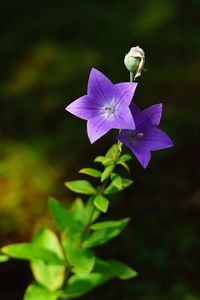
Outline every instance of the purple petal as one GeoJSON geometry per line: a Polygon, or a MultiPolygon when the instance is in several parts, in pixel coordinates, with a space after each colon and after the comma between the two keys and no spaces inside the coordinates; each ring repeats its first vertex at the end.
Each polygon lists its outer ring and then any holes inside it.
{"type": "Polygon", "coordinates": [[[93,67],[90,73],[88,84],[88,88],[87,92],[90,97],[91,95],[93,99],[94,97],[98,103],[99,102],[102,104],[107,103],[105,102],[111,101],[114,97],[114,86],[110,80],[103,74],[101,72],[94,68],[93,67]]]}
{"type": "Polygon", "coordinates": [[[152,125],[151,124],[145,115],[144,115],[136,104],[132,102],[130,106],[130,109],[134,119],[136,127],[136,129],[142,127],[146,125],[147,127],[147,123],[148,124],[152,125]]]}
{"type": "Polygon", "coordinates": [[[131,149],[134,154],[143,167],[145,169],[148,165],[151,158],[151,152],[147,149],[149,148],[142,148],[138,146],[140,145],[134,145],[136,146],[132,146],[131,149]]]}
{"type": "Polygon", "coordinates": [[[137,85],[137,83],[136,82],[132,83],[125,82],[123,83],[119,83],[114,85],[115,92],[115,96],[118,102],[118,103],[122,103],[129,106],[130,104],[136,89],[137,85]]]}
{"type": "Polygon", "coordinates": [[[160,150],[163,149],[168,148],[173,146],[173,142],[172,141],[165,132],[158,128],[152,126],[151,128],[147,128],[147,129],[143,131],[144,135],[144,138],[141,138],[140,141],[140,145],[146,145],[152,151],[160,150]]]}
{"type": "Polygon", "coordinates": [[[108,132],[111,128],[109,125],[109,122],[102,118],[98,116],[89,120],[88,119],[87,126],[87,131],[90,142],[93,143],[108,132]]]}
{"type": "Polygon", "coordinates": [[[122,130],[120,134],[117,137],[122,143],[130,149],[139,161],[143,167],[144,168],[146,168],[150,160],[151,156],[151,154],[149,148],[145,146],[141,146],[140,144],[133,140],[133,143],[129,142],[131,141],[127,139],[127,133],[131,132],[127,130],[122,130]]]}
{"type": "Polygon", "coordinates": [[[88,96],[82,96],[70,104],[66,107],[66,110],[76,116],[85,120],[87,120],[94,117],[98,114],[100,108],[98,102],[96,101],[92,98],[88,96]]]}
{"type": "Polygon", "coordinates": [[[112,128],[119,129],[125,129],[134,130],[135,128],[135,123],[132,115],[130,109],[126,106],[120,106],[119,110],[116,116],[113,120],[110,121],[112,128]]]}
{"type": "Polygon", "coordinates": [[[162,104],[160,103],[149,107],[142,112],[142,114],[144,114],[150,121],[153,125],[159,125],[161,119],[162,113],[162,104]]]}

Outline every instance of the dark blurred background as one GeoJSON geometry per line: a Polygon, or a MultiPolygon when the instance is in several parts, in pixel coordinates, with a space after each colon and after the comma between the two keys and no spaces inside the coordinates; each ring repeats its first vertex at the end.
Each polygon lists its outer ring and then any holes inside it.
{"type": "MultiPolygon", "coordinates": [[[[119,218],[130,216],[132,221],[122,235],[109,244],[98,249],[100,257],[120,259],[132,265],[139,273],[137,279],[125,282],[113,281],[82,298],[89,300],[108,299],[133,300],[200,300],[200,268],[199,215],[200,211],[199,160],[200,146],[199,142],[200,122],[199,117],[200,103],[199,99],[200,89],[199,85],[200,55],[199,17],[200,5],[199,0],[186,1],[182,0],[92,1],[18,0],[20,1],[0,1],[1,16],[0,21],[1,40],[0,53],[1,66],[0,79],[1,116],[0,137],[0,229],[1,245],[16,242],[29,241],[40,226],[53,225],[47,210],[47,202],[49,195],[54,196],[68,205],[73,199],[73,194],[66,190],[63,181],[81,178],[77,173],[80,168],[93,166],[92,160],[96,155],[104,153],[115,140],[116,132],[110,133],[91,146],[86,133],[86,122],[65,112],[65,106],[86,92],[88,76],[92,66],[96,67],[109,77],[113,82],[128,81],[129,75],[123,64],[124,56],[132,46],[140,46],[146,51],[146,67],[148,71],[143,73],[134,99],[143,108],[158,102],[164,102],[164,114],[161,125],[174,141],[176,147],[158,152],[154,152],[149,167],[144,171],[135,158],[132,163],[132,175],[135,182],[134,186],[117,197],[113,197],[107,218],[119,218]]],[[[12,261],[0,265],[0,300],[20,300],[27,285],[32,278],[27,262],[12,261]]]]}

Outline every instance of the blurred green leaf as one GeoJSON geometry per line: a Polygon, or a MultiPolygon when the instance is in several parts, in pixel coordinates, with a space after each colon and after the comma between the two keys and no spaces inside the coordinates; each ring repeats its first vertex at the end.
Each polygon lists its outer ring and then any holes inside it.
{"type": "Polygon", "coordinates": [[[71,225],[74,221],[72,214],[62,205],[55,199],[51,197],[48,202],[50,211],[54,219],[57,226],[58,226],[59,230],[63,231],[64,230],[71,225]]]}
{"type": "Polygon", "coordinates": [[[111,221],[107,221],[95,223],[90,226],[91,229],[96,231],[97,230],[102,230],[110,228],[117,228],[115,227],[119,228],[123,227],[123,228],[127,225],[130,220],[130,218],[126,218],[124,219],[111,221]]]}
{"type": "Polygon", "coordinates": [[[95,178],[101,177],[101,172],[99,170],[92,168],[84,168],[80,170],[79,169],[79,173],[80,173],[92,176],[93,177],[97,177],[95,178]]]}
{"type": "Polygon", "coordinates": [[[71,212],[71,216],[72,215],[74,220],[79,222],[84,225],[87,223],[87,218],[86,209],[83,202],[81,198],[77,198],[72,204],[70,212],[71,212]]]}
{"type": "Polygon", "coordinates": [[[133,157],[131,155],[127,154],[122,154],[124,155],[120,156],[119,161],[121,162],[125,162],[133,159],[133,157]]]}
{"type": "Polygon", "coordinates": [[[119,153],[119,149],[117,144],[113,144],[115,145],[112,145],[110,149],[108,150],[106,154],[106,158],[112,159],[114,162],[117,158],[119,153]]]}
{"type": "Polygon", "coordinates": [[[81,244],[82,242],[82,233],[80,232],[74,235],[70,236],[69,236],[67,232],[65,232],[62,237],[62,241],[64,250],[67,258],[72,268],[73,272],[78,273],[90,273],[93,268],[95,262],[95,258],[92,252],[87,250],[87,249],[82,248],[81,244]]]}
{"type": "MultiPolygon", "coordinates": [[[[38,283],[39,283],[47,289],[52,291],[57,289],[61,287],[64,281],[65,277],[65,267],[61,266],[51,265],[46,263],[42,260],[32,260],[31,263],[31,268],[34,276],[38,283]]],[[[42,229],[37,235],[34,240],[33,243],[34,243],[39,246],[42,246],[55,252],[59,257],[64,258],[64,256],[62,248],[58,239],[54,232],[48,229],[42,229]]]]}
{"type": "Polygon", "coordinates": [[[0,263],[6,262],[10,259],[9,256],[2,254],[0,254],[0,263]]]}
{"type": "Polygon", "coordinates": [[[86,205],[85,209],[86,213],[87,221],[88,223],[89,221],[93,222],[98,218],[100,214],[100,210],[98,209],[97,208],[94,212],[94,202],[95,196],[91,196],[87,202],[86,205]],[[91,217],[92,214],[92,219],[91,217]]]}
{"type": "Polygon", "coordinates": [[[91,228],[96,231],[90,234],[90,235],[83,243],[83,247],[88,248],[90,248],[101,245],[106,243],[121,233],[121,232],[125,227],[129,221],[129,218],[128,218],[117,221],[110,221],[97,223],[92,225],[91,228]]]}
{"type": "Polygon", "coordinates": [[[109,200],[103,196],[101,195],[97,195],[94,200],[94,205],[101,211],[105,213],[106,213],[108,208],[109,202],[109,200]]]}
{"type": "Polygon", "coordinates": [[[122,177],[119,175],[115,173],[113,173],[111,174],[112,184],[119,190],[123,189],[122,188],[122,177]]]}
{"type": "Polygon", "coordinates": [[[124,167],[122,168],[125,168],[130,174],[130,169],[127,163],[124,162],[119,160],[117,163],[117,165],[120,165],[124,167]]]}
{"type": "Polygon", "coordinates": [[[102,174],[101,177],[101,182],[105,181],[111,174],[113,170],[115,167],[115,165],[113,164],[109,164],[105,169],[102,174]]]}
{"type": "Polygon", "coordinates": [[[77,181],[73,181],[65,182],[65,186],[72,191],[77,193],[91,195],[91,194],[95,194],[96,192],[95,188],[93,187],[89,181],[83,180],[75,180],[77,181]]]}
{"type": "Polygon", "coordinates": [[[9,256],[13,258],[20,259],[28,260],[39,259],[43,260],[47,263],[54,265],[65,265],[65,261],[59,258],[54,252],[43,247],[39,246],[29,243],[22,243],[18,244],[14,244],[8,245],[2,248],[1,251],[9,256]]]}
{"type": "Polygon", "coordinates": [[[91,273],[89,274],[78,274],[71,276],[69,280],[68,279],[68,284],[63,294],[62,293],[63,296],[68,298],[69,299],[77,298],[87,293],[96,287],[104,283],[109,279],[107,275],[105,274],[95,273],[91,273]]]}
{"type": "Polygon", "coordinates": [[[122,178],[121,188],[120,189],[116,187],[117,186],[112,183],[114,182],[111,182],[109,186],[104,190],[104,194],[106,195],[107,194],[115,193],[119,191],[121,191],[128,187],[132,184],[133,184],[133,180],[122,178]]]}
{"type": "Polygon", "coordinates": [[[115,277],[117,277],[123,280],[129,279],[136,276],[137,272],[133,270],[133,269],[122,263],[114,260],[107,261],[99,260],[101,259],[96,259],[95,265],[92,273],[86,274],[76,274],[71,276],[68,281],[68,284],[63,294],[63,296],[71,298],[77,298],[87,293],[93,289],[103,284],[107,281],[115,277]]]}
{"type": "Polygon", "coordinates": [[[103,273],[107,274],[110,278],[115,277],[117,277],[123,280],[126,280],[137,276],[138,274],[137,272],[130,267],[125,264],[115,260],[110,260],[106,261],[98,259],[97,258],[93,272],[96,273],[103,273]]]}
{"type": "Polygon", "coordinates": [[[40,286],[35,284],[30,284],[26,290],[23,300],[57,300],[60,295],[61,295],[61,291],[52,292],[45,289],[40,286]]]}
{"type": "Polygon", "coordinates": [[[113,159],[105,157],[106,156],[99,156],[97,157],[96,157],[94,161],[97,162],[103,163],[101,164],[103,165],[110,165],[108,164],[113,163],[113,159]]]}
{"type": "Polygon", "coordinates": [[[73,267],[73,272],[78,273],[90,273],[92,270],[94,266],[95,261],[95,257],[94,254],[86,249],[80,248],[72,248],[68,247],[67,253],[67,257],[70,263],[73,267]]]}

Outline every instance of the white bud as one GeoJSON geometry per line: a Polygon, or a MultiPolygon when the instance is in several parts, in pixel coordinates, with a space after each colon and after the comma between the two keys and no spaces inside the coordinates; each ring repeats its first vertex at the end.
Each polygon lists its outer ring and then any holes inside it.
{"type": "Polygon", "coordinates": [[[138,46],[134,47],[132,47],[129,52],[129,53],[125,55],[124,61],[125,65],[130,72],[135,74],[134,77],[135,78],[140,76],[142,71],[144,68],[145,58],[145,54],[143,50],[138,46]]]}

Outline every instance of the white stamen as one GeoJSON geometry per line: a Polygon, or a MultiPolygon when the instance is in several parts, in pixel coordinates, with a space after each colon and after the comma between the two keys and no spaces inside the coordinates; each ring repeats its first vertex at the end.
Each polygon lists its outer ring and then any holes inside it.
{"type": "Polygon", "coordinates": [[[110,120],[111,120],[116,116],[119,106],[116,102],[115,99],[112,99],[110,103],[106,103],[101,109],[101,114],[103,115],[105,119],[110,120]]]}
{"type": "Polygon", "coordinates": [[[144,133],[140,132],[142,133],[138,133],[137,136],[137,137],[142,138],[144,137],[144,133]]]}

